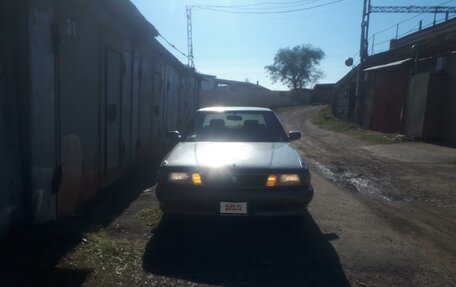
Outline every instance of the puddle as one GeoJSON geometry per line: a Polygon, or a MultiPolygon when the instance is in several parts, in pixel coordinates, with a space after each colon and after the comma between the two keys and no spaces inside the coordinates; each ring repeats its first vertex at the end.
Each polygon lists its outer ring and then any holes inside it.
{"type": "MultiPolygon", "coordinates": [[[[359,192],[370,197],[380,199],[387,201],[392,201],[399,200],[386,195],[370,180],[361,174],[356,174],[345,170],[339,173],[337,172],[333,172],[330,167],[328,167],[319,162],[314,160],[309,160],[316,168],[320,174],[334,182],[343,184],[358,191],[359,192]]],[[[334,166],[333,170],[344,170],[334,166]]]]}
{"type": "Polygon", "coordinates": [[[312,164],[317,168],[319,172],[327,178],[333,180],[333,182],[336,178],[336,175],[328,168],[323,165],[319,162],[317,161],[311,160],[312,164]]]}
{"type": "Polygon", "coordinates": [[[376,187],[375,187],[374,183],[370,181],[367,179],[361,177],[357,177],[353,174],[349,172],[345,172],[342,176],[349,184],[353,186],[361,193],[366,194],[372,197],[379,198],[380,198],[387,201],[392,201],[393,199],[383,194],[382,194],[381,190],[376,187]]]}

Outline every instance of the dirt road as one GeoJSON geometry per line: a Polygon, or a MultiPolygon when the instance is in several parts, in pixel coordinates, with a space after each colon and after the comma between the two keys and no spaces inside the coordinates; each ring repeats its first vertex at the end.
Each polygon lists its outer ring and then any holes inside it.
{"type": "Polygon", "coordinates": [[[361,282],[368,286],[454,286],[456,279],[456,245],[454,241],[456,234],[456,150],[429,144],[412,142],[382,145],[378,145],[355,139],[349,136],[319,128],[312,124],[309,119],[315,112],[322,108],[313,106],[289,110],[280,115],[282,122],[288,130],[302,130],[303,138],[294,144],[309,163],[314,172],[313,182],[317,191],[317,195],[310,208],[310,212],[323,232],[335,232],[340,238],[331,242],[339,256],[344,270],[350,282],[355,285],[361,282]]]}
{"type": "Polygon", "coordinates": [[[380,145],[358,140],[346,135],[328,131],[312,124],[308,119],[322,107],[311,106],[291,109],[278,115],[288,130],[301,130],[303,138],[293,143],[309,164],[316,194],[309,208],[309,214],[300,220],[257,219],[231,218],[172,220],[161,218],[153,188],[146,189],[136,180],[115,186],[114,192],[108,191],[83,213],[68,222],[41,228],[29,238],[23,236],[0,248],[0,286],[267,286],[456,286],[455,204],[456,200],[456,150],[423,143],[408,142],[380,145]]]}
{"type": "Polygon", "coordinates": [[[456,151],[448,148],[413,142],[384,145],[378,145],[358,140],[346,135],[333,133],[312,124],[308,119],[322,107],[303,107],[289,110],[278,115],[288,130],[301,130],[303,135],[302,139],[293,143],[310,164],[316,194],[304,222],[295,222],[260,220],[252,222],[236,221],[186,221],[181,223],[162,221],[146,246],[143,258],[143,271],[154,276],[149,278],[154,283],[167,285],[282,286],[452,286],[456,283],[455,216],[456,151]]]}

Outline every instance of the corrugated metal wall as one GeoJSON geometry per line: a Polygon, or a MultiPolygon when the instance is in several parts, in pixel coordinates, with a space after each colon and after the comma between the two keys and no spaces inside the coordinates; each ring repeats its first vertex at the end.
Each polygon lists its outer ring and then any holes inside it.
{"type": "Polygon", "coordinates": [[[11,157],[1,163],[17,163],[0,166],[4,172],[0,175],[0,234],[12,221],[12,211],[30,217],[33,222],[42,222],[69,215],[95,195],[98,191],[159,155],[168,146],[164,136],[167,129],[180,129],[197,107],[199,87],[197,74],[180,63],[154,39],[153,28],[144,28],[146,37],[134,27],[151,25],[138,17],[127,17],[122,20],[135,23],[122,23],[112,12],[120,8],[134,9],[127,0],[105,2],[69,0],[17,0],[21,5],[12,6],[9,0],[0,0],[2,12],[11,13],[11,17],[2,17],[1,54],[0,60],[9,59],[12,47],[4,43],[3,35],[22,35],[23,39],[17,44],[25,51],[16,51],[24,63],[15,75],[26,75],[22,82],[0,78],[0,137],[0,158],[7,156],[11,157]],[[5,20],[20,21],[24,30],[18,34],[16,22],[5,28],[5,20]],[[5,86],[8,82],[22,90],[5,94],[5,86]],[[7,111],[5,107],[12,108],[17,95],[19,109],[7,111]],[[10,146],[14,142],[21,142],[15,154],[10,146]],[[19,123],[11,122],[18,114],[24,114],[19,123]],[[17,134],[10,134],[15,126],[19,126],[17,134]],[[193,84],[186,90],[186,79],[193,84]],[[19,13],[24,14],[23,18],[16,19],[19,13]],[[7,5],[13,8],[4,11],[7,5]]]}
{"type": "Polygon", "coordinates": [[[19,118],[19,109],[17,99],[18,91],[15,84],[19,79],[14,77],[17,73],[19,52],[17,48],[19,32],[21,28],[16,21],[21,18],[15,10],[17,2],[13,2],[13,0],[0,0],[0,237],[5,234],[10,226],[23,220],[24,215],[23,211],[24,205],[23,199],[22,166],[22,155],[20,147],[19,118]]]}
{"type": "Polygon", "coordinates": [[[173,56],[163,54],[163,50],[153,49],[158,44],[155,39],[139,39],[134,36],[135,32],[114,24],[108,15],[100,15],[101,11],[88,11],[77,7],[79,3],[67,0],[65,4],[59,4],[61,33],[59,61],[61,133],[63,139],[62,154],[80,155],[82,158],[70,158],[63,164],[73,166],[74,174],[64,174],[60,196],[60,210],[62,215],[68,214],[94,195],[99,189],[110,184],[133,168],[147,162],[163,150],[165,130],[178,129],[183,121],[181,110],[183,98],[180,82],[186,71],[183,65],[168,59],[173,56]],[[64,183],[69,176],[69,184],[64,183]],[[68,151],[75,148],[75,152],[68,151]]]}
{"type": "Polygon", "coordinates": [[[56,95],[55,90],[56,86],[55,71],[56,66],[54,54],[55,49],[52,29],[54,22],[54,17],[53,0],[43,0],[30,2],[30,20],[32,24],[30,27],[30,59],[31,87],[30,91],[31,129],[31,191],[31,200],[33,211],[33,220],[37,223],[45,222],[56,218],[56,195],[53,180],[56,170],[57,160],[56,145],[56,95]]]}
{"type": "MultiPolygon", "coordinates": [[[[427,56],[411,61],[403,61],[397,65],[372,67],[366,70],[363,74],[359,97],[360,108],[356,121],[365,127],[384,132],[402,133],[420,138],[432,139],[452,144],[456,143],[456,53],[449,51],[444,53],[432,54],[432,49],[427,56]]],[[[340,118],[347,120],[354,120],[350,113],[350,94],[354,99],[355,89],[349,87],[356,85],[356,72],[347,75],[337,87],[332,111],[340,118]]],[[[384,64],[388,64],[389,56],[385,54],[384,64]]]]}
{"type": "MultiPolygon", "coordinates": [[[[61,157],[59,162],[63,169],[62,183],[59,192],[59,216],[65,216],[71,214],[73,210],[93,196],[99,188],[104,178],[110,176],[110,171],[107,167],[115,165],[114,161],[118,161],[118,154],[115,159],[106,159],[107,151],[114,153],[107,148],[107,114],[106,109],[109,104],[105,99],[108,81],[105,74],[110,66],[107,55],[109,48],[114,51],[123,49],[121,41],[114,42],[116,34],[108,29],[101,31],[102,27],[99,21],[87,15],[87,11],[72,1],[57,1],[56,7],[58,18],[58,46],[56,51],[59,106],[58,110],[59,132],[58,140],[61,157]],[[103,39],[113,39],[111,47],[103,46],[103,39]]],[[[120,127],[118,103],[112,109],[117,127],[120,127]]],[[[119,97],[120,89],[120,81],[114,84],[118,87],[112,89],[119,97]]],[[[120,78],[120,66],[117,70],[117,82],[120,78]]],[[[114,132],[112,126],[110,132],[114,132]]]]}
{"type": "Polygon", "coordinates": [[[401,132],[402,126],[402,117],[405,105],[405,99],[407,94],[409,77],[409,68],[406,66],[400,66],[387,69],[381,69],[368,72],[369,82],[366,88],[371,99],[372,106],[370,115],[366,115],[370,120],[369,128],[378,131],[392,133],[397,133],[401,132]]]}

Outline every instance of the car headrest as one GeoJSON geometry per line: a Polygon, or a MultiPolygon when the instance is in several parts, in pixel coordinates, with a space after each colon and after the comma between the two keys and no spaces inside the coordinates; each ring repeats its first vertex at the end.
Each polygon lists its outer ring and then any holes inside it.
{"type": "Polygon", "coordinates": [[[256,128],[260,126],[259,122],[256,120],[245,120],[244,123],[244,127],[249,128],[256,128]]]}
{"type": "Polygon", "coordinates": [[[224,127],[225,125],[225,121],[222,119],[214,119],[210,120],[209,126],[212,127],[224,127]]]}

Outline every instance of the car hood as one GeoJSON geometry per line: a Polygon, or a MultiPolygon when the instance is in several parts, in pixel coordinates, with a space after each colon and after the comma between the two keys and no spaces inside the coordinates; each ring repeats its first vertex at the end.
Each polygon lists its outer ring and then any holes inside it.
{"type": "Polygon", "coordinates": [[[164,160],[165,166],[200,167],[216,167],[227,166],[239,168],[266,168],[289,169],[302,168],[303,164],[301,158],[289,143],[257,143],[235,142],[185,142],[177,144],[164,160]]]}

